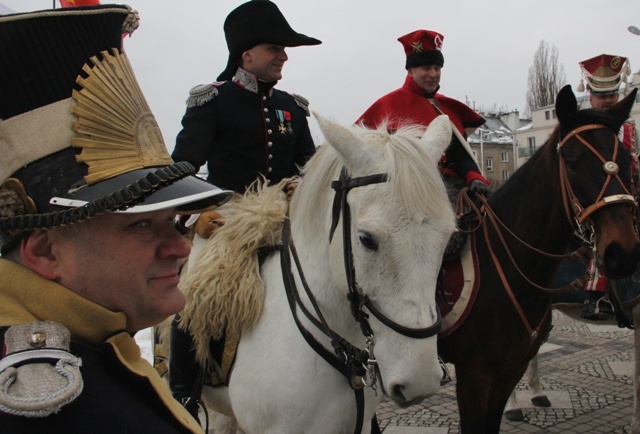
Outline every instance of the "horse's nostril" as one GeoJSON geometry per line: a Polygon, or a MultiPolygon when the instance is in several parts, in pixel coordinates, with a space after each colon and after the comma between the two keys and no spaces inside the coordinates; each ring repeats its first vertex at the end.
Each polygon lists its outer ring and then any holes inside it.
{"type": "Polygon", "coordinates": [[[404,395],[405,386],[403,385],[394,385],[392,389],[393,396],[395,397],[397,401],[401,402],[405,402],[406,401],[406,397],[404,395]]]}
{"type": "Polygon", "coordinates": [[[604,260],[605,274],[611,278],[623,278],[634,274],[638,268],[640,261],[640,248],[635,248],[632,252],[624,251],[619,244],[615,243],[608,247],[607,248],[604,255],[604,260]]]}

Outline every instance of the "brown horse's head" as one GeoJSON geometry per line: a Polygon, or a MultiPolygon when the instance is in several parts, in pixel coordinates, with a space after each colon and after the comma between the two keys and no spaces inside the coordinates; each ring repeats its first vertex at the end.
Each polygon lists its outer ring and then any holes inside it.
{"type": "Polygon", "coordinates": [[[569,86],[565,86],[558,95],[556,109],[559,125],[557,131],[560,180],[566,213],[580,231],[592,242],[599,265],[609,277],[616,278],[632,275],[640,265],[640,243],[636,229],[637,206],[636,201],[636,187],[632,181],[635,168],[629,146],[619,139],[618,134],[628,117],[635,99],[636,90],[606,112],[592,109],[578,110],[575,97],[569,86]]]}

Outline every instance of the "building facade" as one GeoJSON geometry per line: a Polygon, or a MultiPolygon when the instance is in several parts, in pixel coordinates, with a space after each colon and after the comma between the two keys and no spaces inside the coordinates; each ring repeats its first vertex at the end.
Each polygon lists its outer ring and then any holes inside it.
{"type": "Polygon", "coordinates": [[[514,111],[506,113],[492,114],[481,113],[487,122],[467,138],[482,174],[491,182],[491,189],[496,190],[510,177],[517,168],[515,132],[521,124],[518,111],[514,111]]]}

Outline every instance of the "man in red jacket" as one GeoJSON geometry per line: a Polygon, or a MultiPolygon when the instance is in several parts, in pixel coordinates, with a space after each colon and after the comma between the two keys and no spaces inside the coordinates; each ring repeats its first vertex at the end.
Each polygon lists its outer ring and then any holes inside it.
{"type": "Polygon", "coordinates": [[[454,127],[451,144],[440,161],[440,168],[445,177],[451,176],[461,179],[472,191],[484,194],[490,194],[489,182],[480,172],[477,164],[466,141],[466,136],[485,123],[482,117],[463,103],[438,93],[444,59],[441,50],[444,37],[435,31],[425,30],[418,30],[398,38],[405,51],[407,76],[402,87],[381,97],[362,114],[356,123],[369,128],[376,128],[384,123],[390,132],[405,126],[415,124],[427,126],[438,116],[442,114],[448,115],[454,127]]]}

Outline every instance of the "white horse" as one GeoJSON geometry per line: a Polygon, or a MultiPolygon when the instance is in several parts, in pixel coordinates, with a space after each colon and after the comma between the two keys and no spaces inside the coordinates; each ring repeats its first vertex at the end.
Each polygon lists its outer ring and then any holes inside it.
{"type": "MultiPolygon", "coordinates": [[[[326,140],[304,169],[304,176],[291,200],[288,218],[276,214],[254,217],[251,224],[237,224],[244,214],[259,214],[261,206],[252,205],[250,196],[235,205],[236,211],[208,242],[191,266],[182,288],[189,299],[183,317],[194,335],[198,360],[212,369],[208,346],[210,336],[218,336],[222,325],[228,333],[241,335],[228,387],[204,387],[203,398],[208,407],[226,415],[225,423],[236,419],[240,428],[249,433],[370,433],[372,417],[384,393],[402,407],[418,403],[438,390],[444,373],[437,353],[436,337],[441,317],[435,301],[436,283],[445,247],[455,227],[455,217],[436,163],[451,139],[451,127],[446,115],[434,120],[428,130],[408,128],[391,135],[381,129],[374,132],[357,127],[346,128],[316,116],[326,140]],[[238,276],[262,287],[264,293],[249,293],[249,315],[243,308],[236,289],[220,288],[230,256],[223,240],[230,233],[253,238],[244,248],[253,254],[253,262],[238,276]],[[281,243],[283,249],[268,255],[258,268],[255,252],[261,246],[281,243]],[[233,302],[206,294],[228,292],[233,302]],[[253,236],[260,231],[267,235],[253,236]]],[[[287,202],[280,189],[278,203],[287,202]]],[[[217,417],[217,429],[222,431],[222,424],[217,417]]]]}

